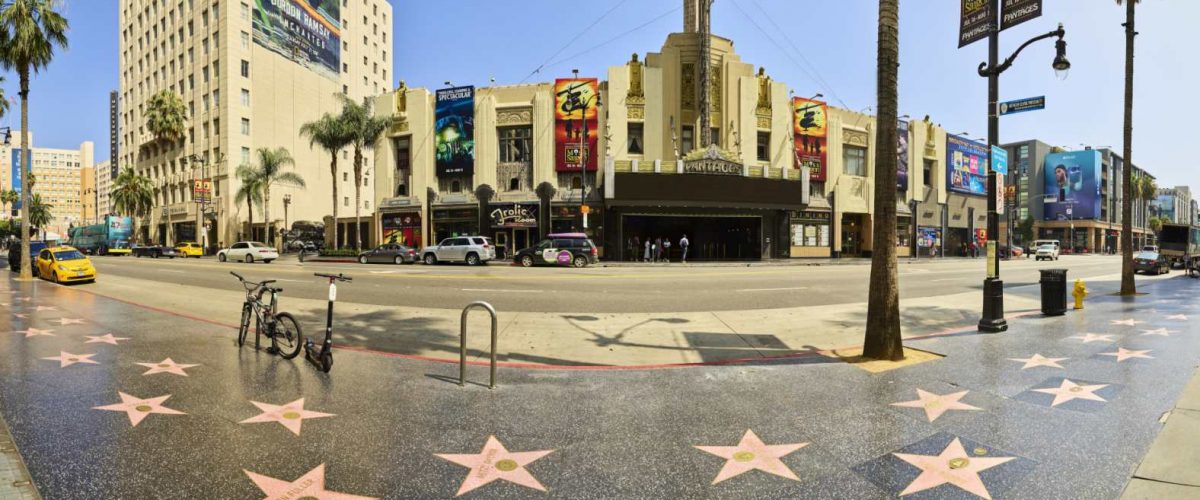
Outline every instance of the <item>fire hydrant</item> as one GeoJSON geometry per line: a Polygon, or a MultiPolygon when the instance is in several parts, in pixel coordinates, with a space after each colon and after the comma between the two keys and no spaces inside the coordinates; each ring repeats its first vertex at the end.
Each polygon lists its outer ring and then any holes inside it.
{"type": "Polygon", "coordinates": [[[1077,279],[1075,283],[1072,295],[1073,295],[1075,300],[1074,309],[1083,309],[1083,303],[1084,299],[1088,294],[1085,284],[1081,279],[1077,279]]]}

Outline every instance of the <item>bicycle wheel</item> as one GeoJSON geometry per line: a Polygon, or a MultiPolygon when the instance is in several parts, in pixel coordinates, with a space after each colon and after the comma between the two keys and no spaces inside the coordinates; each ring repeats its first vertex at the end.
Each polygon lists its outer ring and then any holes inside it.
{"type": "Polygon", "coordinates": [[[275,315],[275,321],[273,330],[270,336],[272,341],[272,345],[276,348],[280,356],[286,359],[292,359],[298,355],[302,347],[303,341],[302,332],[300,326],[291,314],[284,312],[275,315]]]}
{"type": "Polygon", "coordinates": [[[240,347],[244,345],[246,336],[249,329],[252,312],[252,307],[250,303],[244,303],[242,310],[237,342],[238,346],[240,347]]]}

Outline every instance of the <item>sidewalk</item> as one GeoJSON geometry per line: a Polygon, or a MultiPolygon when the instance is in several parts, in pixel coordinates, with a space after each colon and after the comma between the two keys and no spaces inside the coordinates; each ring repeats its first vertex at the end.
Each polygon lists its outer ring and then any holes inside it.
{"type": "Polygon", "coordinates": [[[1154,500],[1164,498],[1200,498],[1200,370],[1197,370],[1174,408],[1170,413],[1163,429],[1143,461],[1139,466],[1121,498],[1131,500],[1154,500]]]}

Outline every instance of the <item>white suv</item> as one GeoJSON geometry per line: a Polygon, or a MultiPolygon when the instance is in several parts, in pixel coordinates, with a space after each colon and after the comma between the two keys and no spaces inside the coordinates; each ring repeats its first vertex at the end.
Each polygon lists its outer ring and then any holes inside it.
{"type": "Polygon", "coordinates": [[[490,238],[479,236],[461,236],[443,239],[439,244],[422,249],[422,259],[425,264],[432,265],[441,262],[464,262],[470,265],[479,265],[496,258],[496,252],[495,247],[490,238]]]}
{"type": "Polygon", "coordinates": [[[1059,256],[1059,250],[1058,246],[1050,244],[1043,244],[1036,249],[1035,259],[1039,261],[1044,259],[1047,260],[1058,260],[1059,256]]]}
{"type": "Polygon", "coordinates": [[[217,255],[219,261],[224,262],[231,260],[236,260],[242,262],[252,263],[258,261],[269,263],[280,256],[275,249],[260,242],[238,242],[233,244],[230,248],[220,250],[217,255]]]}

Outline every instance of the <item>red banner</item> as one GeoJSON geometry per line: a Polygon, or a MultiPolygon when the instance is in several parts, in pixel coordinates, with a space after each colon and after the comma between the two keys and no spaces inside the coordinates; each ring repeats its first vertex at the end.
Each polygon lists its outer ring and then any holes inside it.
{"type": "Polygon", "coordinates": [[[810,180],[821,182],[826,181],[827,151],[827,106],[825,102],[796,97],[793,101],[794,117],[794,145],[796,157],[796,169],[807,165],[810,170],[810,180]]]}
{"type": "Polygon", "coordinates": [[[558,79],[555,83],[555,168],[557,172],[576,172],[581,170],[581,164],[586,163],[588,171],[597,171],[598,128],[598,80],[594,78],[583,78],[579,79],[558,79]],[[586,129],[586,141],[583,140],[583,134],[586,129]]]}

